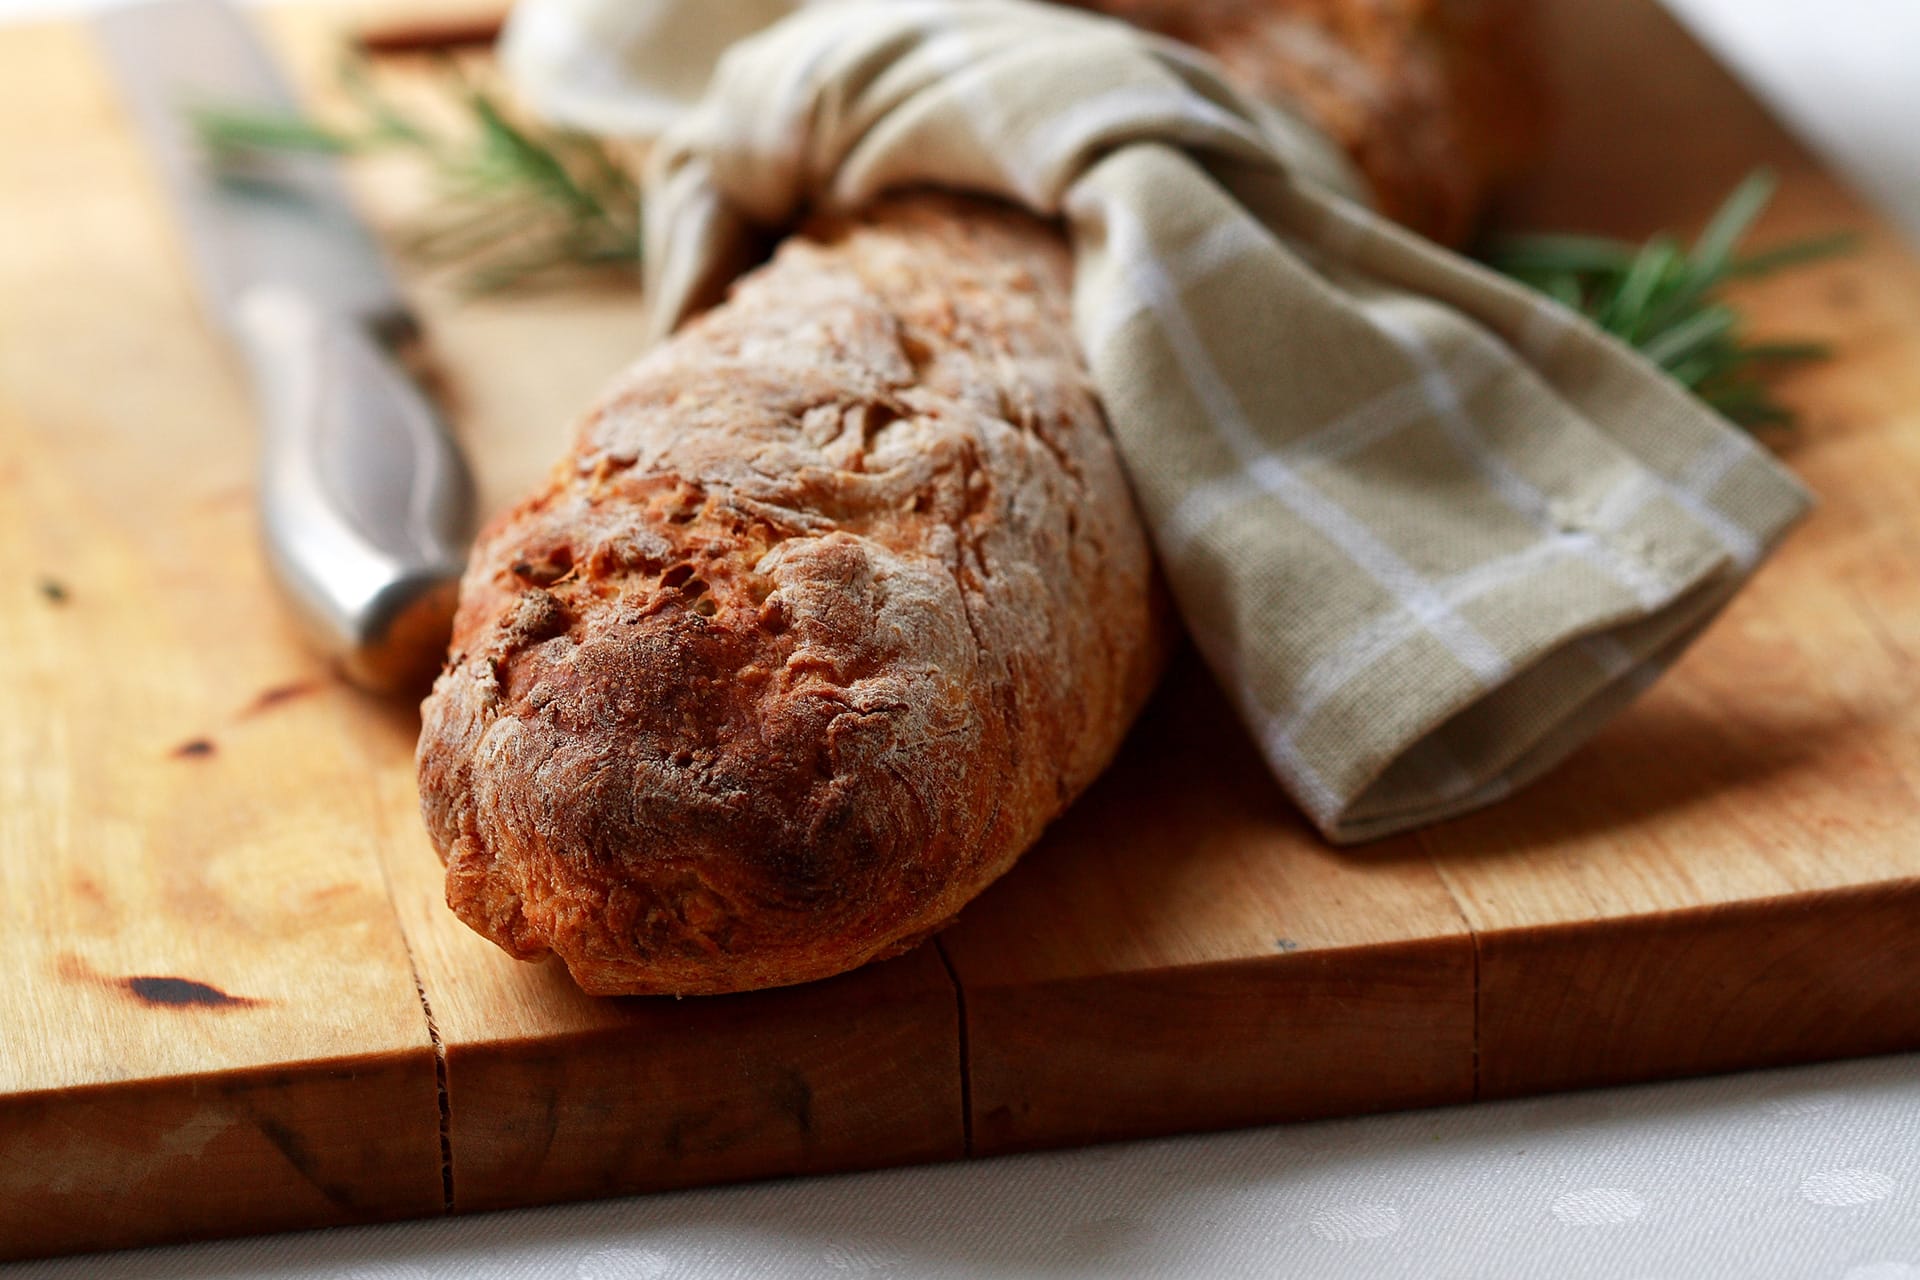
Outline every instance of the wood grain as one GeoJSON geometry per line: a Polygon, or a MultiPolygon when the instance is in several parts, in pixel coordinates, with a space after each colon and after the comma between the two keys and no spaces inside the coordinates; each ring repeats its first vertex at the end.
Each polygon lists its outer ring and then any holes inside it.
{"type": "Polygon", "coordinates": [[[292,644],[252,550],[245,406],[186,289],[167,223],[80,30],[60,27],[11,32],[0,43],[0,80],[37,110],[0,114],[0,640],[8,678],[0,695],[0,1112],[0,1256],[167,1238],[229,1222],[236,1230],[431,1212],[441,1206],[433,1056],[384,873],[355,737],[364,710],[292,644]]]}
{"type": "MultiPolygon", "coordinates": [[[[177,237],[81,31],[67,25],[0,32],[0,83],[38,109],[0,115],[0,665],[0,1166],[0,1257],[952,1157],[1036,1146],[1466,1099],[1920,1046],[1920,574],[1920,267],[1881,221],[1835,184],[1647,0],[1547,3],[1563,111],[1549,160],[1506,204],[1508,222],[1628,233],[1695,223],[1756,162],[1785,178],[1764,238],[1853,226],[1867,237],[1858,257],[1752,289],[1746,302],[1766,331],[1834,340],[1841,358],[1785,386],[1807,421],[1780,447],[1823,495],[1821,510],[1677,671],[1557,774],[1498,808],[1409,838],[1342,852],[1316,842],[1270,783],[1216,691],[1190,661],[1178,668],[1109,777],[932,948],[814,987],[705,1001],[590,1001],[553,968],[514,963],[452,919],[414,804],[411,709],[362,700],[306,657],[271,601],[249,517],[250,417],[237,371],[196,310],[177,237]]],[[[629,292],[461,304],[433,280],[413,280],[489,507],[509,501],[560,452],[568,419],[639,345],[640,310],[629,292]]],[[[281,51],[309,85],[329,79],[341,11],[293,8],[273,12],[281,51]]],[[[391,225],[411,185],[378,165],[360,176],[367,207],[391,225]]]]}
{"type": "Polygon", "coordinates": [[[1468,1100],[1474,1083],[1472,938],[1434,868],[1404,840],[1358,860],[1321,845],[1277,789],[1220,693],[1190,656],[1176,666],[1115,766],[1019,865],[964,912],[939,939],[965,995],[973,1148],[984,1153],[1353,1111],[1468,1100]]]}
{"type": "Polygon", "coordinates": [[[931,947],[827,982],[795,989],[705,1000],[595,999],[582,994],[558,964],[516,962],[458,921],[445,907],[441,868],[416,814],[411,748],[418,717],[408,717],[368,762],[388,807],[406,831],[389,853],[392,889],[444,1055],[452,1206],[458,1210],[486,1209],[741,1179],[954,1158],[964,1154],[957,1002],[952,980],[931,947]]]}
{"type": "Polygon", "coordinates": [[[1775,442],[1821,498],[1816,513],[1670,678],[1560,770],[1520,799],[1420,836],[1479,940],[1481,1093],[1490,1096],[1862,1053],[1920,1044],[1920,915],[1913,909],[1920,886],[1920,685],[1913,679],[1920,652],[1920,523],[1920,267],[1892,230],[1821,169],[1702,51],[1648,9],[1565,3],[1550,7],[1556,78],[1569,110],[1545,169],[1512,202],[1509,218],[1638,236],[1673,220],[1701,218],[1740,175],[1764,163],[1783,175],[1782,193],[1759,233],[1764,240],[1857,228],[1863,248],[1847,261],[1749,288],[1743,300],[1763,331],[1833,342],[1840,358],[1787,381],[1781,392],[1803,414],[1802,428],[1775,442]]]}
{"type": "MultiPolygon", "coordinates": [[[[598,1000],[582,995],[558,965],[517,963],[461,923],[445,906],[443,872],[419,818],[413,756],[420,718],[409,708],[366,723],[362,763],[390,838],[381,845],[395,907],[421,980],[444,1063],[452,1208],[464,1211],[740,1179],[952,1158],[964,1153],[957,1000],[951,977],[932,948],[807,988],[714,1000],[598,1000]]],[[[488,512],[517,501],[560,453],[573,419],[641,348],[642,314],[631,289],[475,302],[430,279],[412,281],[488,512]]],[[[339,11],[314,7],[275,14],[282,47],[325,110],[339,11]]],[[[399,218],[412,192],[379,169],[359,175],[364,204],[376,214],[399,218]]]]}

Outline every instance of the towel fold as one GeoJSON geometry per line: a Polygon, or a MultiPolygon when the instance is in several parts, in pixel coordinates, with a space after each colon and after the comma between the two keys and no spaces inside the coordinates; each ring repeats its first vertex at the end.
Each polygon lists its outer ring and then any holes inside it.
{"type": "MultiPolygon", "coordinates": [[[[1333,841],[1383,836],[1493,801],[1561,760],[1662,671],[1730,598],[1808,504],[1804,490],[1771,457],[1649,364],[1569,311],[1377,217],[1360,204],[1344,160],[1304,122],[1238,94],[1198,52],[1103,18],[1020,0],[834,0],[790,13],[725,50],[713,72],[666,58],[648,34],[715,10],[699,0],[523,0],[508,34],[507,61],[539,104],[600,129],[661,133],[646,184],[647,306],[660,333],[714,289],[747,242],[819,208],[852,208],[886,190],[928,183],[1003,198],[1063,222],[1075,255],[1075,324],[1133,487],[1186,623],[1284,787],[1333,841]]],[[[744,29],[791,7],[774,0],[731,11],[744,29]]],[[[738,32],[704,27],[709,46],[738,32]]]]}

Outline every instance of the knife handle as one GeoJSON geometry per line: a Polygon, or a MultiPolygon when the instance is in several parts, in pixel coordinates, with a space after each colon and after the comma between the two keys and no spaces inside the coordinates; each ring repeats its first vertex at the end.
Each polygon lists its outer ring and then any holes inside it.
{"type": "Polygon", "coordinates": [[[252,376],[262,428],[258,496],[266,549],[275,576],[313,640],[337,660],[350,680],[376,692],[420,691],[445,654],[456,589],[470,538],[474,488],[464,460],[436,408],[372,324],[360,317],[326,312],[291,290],[260,288],[243,298],[236,309],[237,328],[252,376]]]}

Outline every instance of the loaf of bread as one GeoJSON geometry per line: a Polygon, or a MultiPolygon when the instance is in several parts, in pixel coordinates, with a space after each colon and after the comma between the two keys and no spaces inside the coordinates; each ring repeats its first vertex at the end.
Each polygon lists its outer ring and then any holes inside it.
{"type": "Polygon", "coordinates": [[[1538,148],[1545,116],[1534,58],[1534,0],[1071,0],[1080,5],[1195,45],[1214,56],[1237,85],[1257,96],[1293,105],[1348,154],[1383,214],[1442,243],[1460,244],[1472,233],[1490,191],[1538,148]]]}
{"type": "MultiPolygon", "coordinates": [[[[585,417],[571,452],[542,487],[484,531],[463,582],[450,659],[426,705],[417,761],[424,815],[447,870],[447,901],[463,920],[518,958],[558,954],[585,991],[602,994],[731,992],[818,979],[911,948],[1007,868],[1110,760],[1161,671],[1174,625],[1070,325],[1067,247],[1051,225],[989,202],[917,193],[802,230],[717,306],[632,367],[585,417]]],[[[1393,120],[1358,100],[1385,89],[1352,75],[1329,79],[1316,112],[1344,103],[1367,138],[1393,120]]],[[[1177,33],[1230,45],[1245,29],[1237,17],[1177,33]]],[[[1204,0],[1195,8],[1240,15],[1242,0],[1204,0]]],[[[1329,0],[1295,0],[1267,11],[1326,10],[1329,0]]],[[[1262,57],[1285,61],[1289,45],[1275,40],[1262,57]]]]}
{"type": "Polygon", "coordinates": [[[716,308],[632,368],[587,417],[572,453],[545,486],[482,536],[464,583],[451,663],[427,703],[418,765],[427,821],[448,866],[448,902],[472,926],[521,958],[556,951],[590,993],[705,993],[771,986],[830,975],[913,945],[1001,872],[1108,762],[1159,674],[1168,632],[1149,549],[1069,327],[1067,250],[1048,225],[997,205],[930,196],[887,202],[856,221],[811,226],[716,308]]]}

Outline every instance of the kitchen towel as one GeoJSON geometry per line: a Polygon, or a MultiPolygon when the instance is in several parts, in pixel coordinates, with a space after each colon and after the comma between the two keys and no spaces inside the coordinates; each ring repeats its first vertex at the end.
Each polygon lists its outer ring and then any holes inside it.
{"type": "Polygon", "coordinates": [[[646,187],[647,302],[659,333],[671,329],[752,241],[817,209],[851,209],[887,190],[932,184],[1005,199],[1062,222],[1075,254],[1074,322],[1139,503],[1187,626],[1282,783],[1328,838],[1344,842],[1379,837],[1489,803],[1560,761],[1668,666],[1742,584],[1808,504],[1804,489],[1765,452],[1648,363],[1571,312],[1370,213],[1324,140],[1281,108],[1245,99],[1198,52],[1105,18],[1020,0],[830,0],[792,10],[777,1],[715,6],[698,0],[522,0],[504,54],[537,106],[603,131],[657,135],[646,187]],[[672,50],[661,42],[683,28],[704,40],[672,50]]]}

